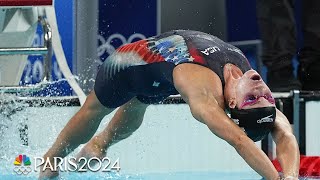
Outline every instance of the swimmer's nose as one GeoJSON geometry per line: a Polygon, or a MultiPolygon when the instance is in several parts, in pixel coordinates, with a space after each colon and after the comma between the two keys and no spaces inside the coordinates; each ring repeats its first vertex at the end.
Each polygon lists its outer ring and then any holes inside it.
{"type": "Polygon", "coordinates": [[[245,77],[251,80],[256,81],[263,81],[260,75],[254,70],[252,69],[250,70],[246,72],[245,72],[244,76],[245,74],[245,77]]]}
{"type": "Polygon", "coordinates": [[[261,81],[262,79],[260,75],[256,73],[254,74],[249,78],[252,80],[257,81],[261,81]]]}

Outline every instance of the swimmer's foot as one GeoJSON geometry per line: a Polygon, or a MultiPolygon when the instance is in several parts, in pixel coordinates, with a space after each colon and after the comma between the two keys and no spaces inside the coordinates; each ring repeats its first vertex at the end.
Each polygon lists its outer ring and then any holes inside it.
{"type": "MultiPolygon", "coordinates": [[[[84,158],[88,160],[88,159],[93,158],[97,158],[101,160],[102,159],[106,156],[106,151],[98,145],[94,143],[90,142],[86,144],[76,156],[77,162],[79,162],[79,165],[82,166],[85,161],[80,159],[80,158],[84,158]]],[[[94,166],[97,162],[95,161],[90,161],[90,166],[94,166]]]]}
{"type": "MultiPolygon", "coordinates": [[[[45,171],[41,171],[39,176],[38,179],[41,180],[52,179],[52,180],[60,178],[59,177],[59,172],[57,171],[50,171],[50,170],[48,167],[45,171]]],[[[39,168],[41,169],[44,167],[39,168]]]]}

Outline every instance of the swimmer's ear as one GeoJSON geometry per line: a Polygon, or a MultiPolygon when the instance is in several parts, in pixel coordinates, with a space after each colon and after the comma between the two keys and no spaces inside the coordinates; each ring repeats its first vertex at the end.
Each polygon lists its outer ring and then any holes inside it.
{"type": "Polygon", "coordinates": [[[230,98],[228,101],[229,108],[234,109],[236,106],[236,99],[234,98],[230,98]]]}

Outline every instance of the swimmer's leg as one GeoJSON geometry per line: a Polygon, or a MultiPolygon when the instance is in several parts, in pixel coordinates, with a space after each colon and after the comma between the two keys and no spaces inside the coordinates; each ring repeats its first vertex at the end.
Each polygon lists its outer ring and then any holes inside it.
{"type": "MultiPolygon", "coordinates": [[[[52,163],[53,161],[53,157],[65,157],[68,153],[72,151],[81,144],[86,143],[93,136],[97,129],[103,117],[113,111],[114,109],[104,107],[99,101],[96,96],[93,90],[88,96],[84,104],[81,108],[69,121],[60,133],[58,137],[53,145],[44,156],[44,158],[49,158],[52,163]]],[[[57,172],[46,171],[40,173],[40,179],[44,178],[57,176],[57,172]]]]}
{"type": "Polygon", "coordinates": [[[106,154],[106,150],[112,145],[130,136],[133,132],[139,128],[143,120],[146,109],[148,105],[141,102],[135,97],[128,102],[120,107],[112,119],[104,130],[100,133],[92,138],[79,153],[77,156],[78,158],[83,157],[89,158],[94,157],[103,158],[106,154]]]}

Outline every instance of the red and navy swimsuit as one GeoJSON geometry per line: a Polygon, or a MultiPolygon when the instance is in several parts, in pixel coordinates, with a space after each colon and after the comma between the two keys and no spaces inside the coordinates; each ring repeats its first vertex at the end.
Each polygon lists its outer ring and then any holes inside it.
{"type": "Polygon", "coordinates": [[[174,87],[172,73],[175,66],[184,63],[195,63],[207,67],[216,73],[220,78],[224,86],[223,68],[226,63],[231,63],[237,66],[244,72],[251,69],[247,59],[239,49],[223,41],[216,37],[199,31],[181,30],[174,30],[157,36],[125,45],[119,48],[106,59],[99,71],[97,75],[94,90],[100,102],[105,106],[111,108],[115,108],[120,106],[136,96],[142,102],[150,104],[160,102],[170,95],[179,94],[174,87]]]}

